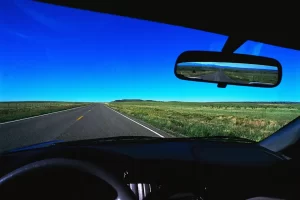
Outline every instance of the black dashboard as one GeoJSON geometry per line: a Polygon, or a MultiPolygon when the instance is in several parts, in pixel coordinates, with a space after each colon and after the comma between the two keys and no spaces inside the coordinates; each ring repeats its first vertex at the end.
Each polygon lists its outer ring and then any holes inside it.
{"type": "MultiPolygon", "coordinates": [[[[50,158],[67,158],[87,161],[103,167],[122,179],[133,190],[138,190],[139,185],[143,187],[143,195],[136,193],[139,199],[170,199],[172,195],[174,199],[247,199],[260,196],[287,199],[294,198],[297,193],[297,174],[291,174],[297,171],[297,167],[292,168],[283,155],[276,154],[255,144],[213,141],[191,141],[168,140],[164,141],[126,141],[93,143],[81,145],[72,142],[59,144],[48,147],[15,152],[4,154],[0,157],[0,177],[22,166],[35,161],[50,158]],[[181,196],[177,194],[191,194],[193,195],[181,196]]],[[[72,185],[75,175],[69,175],[60,170],[54,174],[42,172],[43,175],[35,176],[37,184],[48,177],[53,177],[57,180],[63,177],[72,181],[68,184],[61,180],[65,188],[72,188],[61,191],[76,192],[79,184],[72,185]],[[39,176],[44,178],[38,180],[39,176]]],[[[111,190],[104,186],[101,195],[111,190]]],[[[91,179],[80,179],[81,185],[91,179]]],[[[49,178],[48,183],[54,184],[49,178]]],[[[109,192],[113,198],[113,192],[109,192]]],[[[43,186],[45,188],[54,186],[43,186]]]]}

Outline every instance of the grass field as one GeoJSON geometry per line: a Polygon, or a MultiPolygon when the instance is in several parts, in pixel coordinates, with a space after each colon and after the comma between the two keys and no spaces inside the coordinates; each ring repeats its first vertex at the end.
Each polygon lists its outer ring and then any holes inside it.
{"type": "Polygon", "coordinates": [[[203,67],[199,68],[201,67],[177,67],[176,72],[178,74],[180,74],[186,77],[192,77],[204,75],[209,74],[215,73],[219,70],[217,68],[203,67]]]}
{"type": "Polygon", "coordinates": [[[241,70],[223,69],[224,73],[229,77],[234,80],[252,82],[256,82],[269,83],[276,84],[278,80],[278,75],[276,71],[253,71],[241,70]]]}
{"type": "Polygon", "coordinates": [[[23,118],[39,115],[54,112],[81,106],[88,105],[88,103],[60,102],[0,102],[0,122],[4,122],[23,118]]]}
{"type": "Polygon", "coordinates": [[[236,136],[258,141],[268,136],[295,118],[300,114],[300,104],[284,104],[250,103],[199,103],[177,102],[112,102],[108,104],[108,106],[118,111],[146,122],[160,129],[170,133],[176,136],[180,136],[180,134],[193,137],[196,136],[211,136],[215,135],[236,136]]]}
{"type": "MultiPolygon", "coordinates": [[[[256,82],[269,83],[276,84],[278,80],[278,76],[277,71],[264,71],[256,70],[258,71],[253,70],[249,70],[243,69],[244,70],[229,69],[225,69],[225,68],[221,70],[229,77],[233,80],[239,81],[252,82],[256,82]]],[[[197,77],[208,74],[212,74],[218,72],[220,68],[203,66],[201,67],[185,67],[181,66],[176,69],[177,74],[180,74],[186,77],[197,77]]]]}

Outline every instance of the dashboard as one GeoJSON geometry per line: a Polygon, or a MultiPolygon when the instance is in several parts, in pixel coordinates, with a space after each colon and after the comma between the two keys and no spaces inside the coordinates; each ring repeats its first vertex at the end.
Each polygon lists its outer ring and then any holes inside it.
{"type": "MultiPolygon", "coordinates": [[[[12,152],[0,156],[0,177],[14,170],[29,163],[48,158],[65,158],[86,161],[102,167],[109,171],[123,181],[131,189],[138,199],[239,199],[248,199],[256,197],[267,197],[275,199],[291,199],[297,192],[297,176],[293,175],[291,180],[290,174],[297,171],[297,167],[291,168],[291,165],[286,165],[287,161],[284,156],[270,151],[255,144],[249,143],[236,143],[213,141],[186,141],[169,140],[165,141],[139,141],[97,142],[81,145],[74,143],[59,144],[48,147],[12,152]]],[[[105,199],[112,199],[117,198],[114,190],[100,180],[95,180],[91,177],[76,173],[71,170],[61,169],[51,169],[24,176],[23,180],[30,180],[29,188],[24,187],[25,183],[21,181],[5,190],[12,192],[8,189],[12,187],[14,191],[20,190],[27,191],[31,188],[39,188],[36,190],[51,194],[59,192],[77,197],[81,196],[76,193],[82,191],[86,194],[98,197],[105,195],[105,199]],[[64,189],[54,189],[55,187],[64,189]]],[[[0,187],[0,191],[4,191],[3,187],[0,187]]]]}

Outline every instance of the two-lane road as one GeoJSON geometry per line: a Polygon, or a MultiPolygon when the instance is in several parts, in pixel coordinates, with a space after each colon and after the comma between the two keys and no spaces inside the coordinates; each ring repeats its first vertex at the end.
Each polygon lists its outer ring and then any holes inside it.
{"type": "Polygon", "coordinates": [[[165,137],[170,137],[162,131],[131,118],[128,117],[109,108],[103,104],[95,104],[89,106],[72,109],[60,112],[32,118],[5,123],[0,123],[0,152],[5,150],[53,140],[63,140],[67,141],[74,140],[98,138],[120,136],[142,136],[165,137]]]}
{"type": "Polygon", "coordinates": [[[221,70],[218,70],[217,72],[209,74],[202,75],[197,77],[190,77],[192,78],[204,80],[209,81],[221,82],[230,83],[249,84],[248,83],[250,82],[244,81],[234,80],[227,76],[223,71],[223,70],[219,69],[221,70]]]}

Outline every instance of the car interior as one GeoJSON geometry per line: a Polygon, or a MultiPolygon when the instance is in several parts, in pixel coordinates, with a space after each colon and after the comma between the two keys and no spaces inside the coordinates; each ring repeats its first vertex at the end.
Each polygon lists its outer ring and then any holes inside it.
{"type": "MultiPolygon", "coordinates": [[[[183,138],[146,138],[137,140],[133,138],[123,139],[92,139],[34,146],[5,152],[0,155],[0,194],[2,199],[96,199],[143,200],[166,199],[190,200],[227,199],[299,199],[300,162],[299,149],[300,122],[299,117],[274,134],[259,143],[239,138],[227,138],[217,137],[213,139],[183,138]]],[[[209,17],[205,9],[209,9],[211,5],[205,5],[201,2],[194,3],[182,2],[168,2],[92,1],[37,0],[37,2],[69,7],[147,20],[211,32],[225,35],[229,37],[222,50],[225,55],[230,55],[245,42],[249,40],[296,50],[300,50],[299,34],[293,30],[297,27],[293,24],[287,32],[279,32],[280,21],[274,22],[274,27],[269,26],[267,17],[261,20],[255,5],[249,5],[252,14],[247,13],[244,7],[234,13],[225,9],[219,13],[219,17],[209,17]],[[265,32],[255,27],[261,27],[270,32],[265,32]],[[238,15],[243,12],[244,19],[238,15]],[[182,14],[184,10],[188,14],[182,14]]],[[[220,83],[219,88],[227,87],[220,83]]]]}

